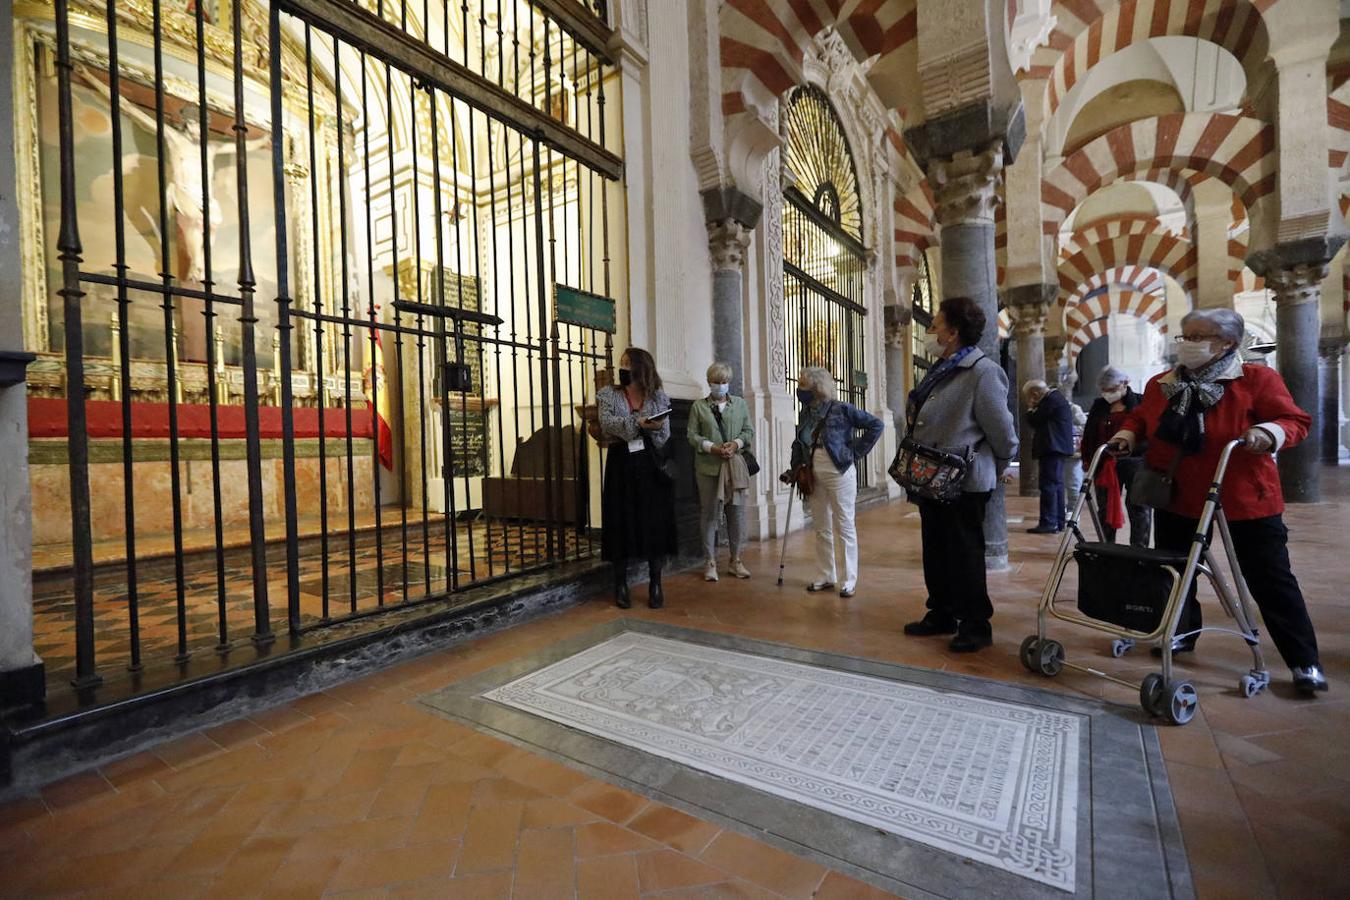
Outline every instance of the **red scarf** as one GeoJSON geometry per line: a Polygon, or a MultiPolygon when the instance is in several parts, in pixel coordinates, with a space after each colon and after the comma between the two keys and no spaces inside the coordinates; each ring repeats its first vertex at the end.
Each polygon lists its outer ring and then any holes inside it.
{"type": "Polygon", "coordinates": [[[1104,455],[1103,461],[1094,478],[1094,484],[1104,490],[1107,499],[1103,513],[1103,525],[1116,531],[1123,527],[1125,522],[1123,501],[1121,495],[1121,487],[1117,470],[1116,459],[1108,455],[1104,455]]]}

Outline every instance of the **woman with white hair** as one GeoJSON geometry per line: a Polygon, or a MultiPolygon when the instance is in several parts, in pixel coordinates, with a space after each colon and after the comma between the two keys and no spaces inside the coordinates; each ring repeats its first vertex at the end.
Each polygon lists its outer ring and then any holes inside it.
{"type": "Polygon", "coordinates": [[[807,588],[809,592],[821,592],[839,585],[839,597],[854,597],[858,575],[857,537],[854,519],[857,485],[854,464],[864,458],[882,434],[883,424],[880,419],[843,401],[836,400],[837,391],[834,379],[825,368],[808,366],[800,371],[797,394],[802,407],[792,448],[791,468],[779,479],[790,484],[812,483],[808,497],[816,538],[817,575],[807,588]],[[840,582],[836,565],[835,540],[836,530],[843,547],[843,574],[840,582]]]}
{"type": "MultiPolygon", "coordinates": [[[[1118,459],[1109,456],[1099,468],[1094,480],[1096,503],[1102,517],[1103,539],[1112,543],[1128,516],[1131,546],[1145,548],[1149,546],[1152,523],[1152,515],[1149,507],[1132,502],[1130,483],[1141,466],[1146,444],[1139,442],[1130,456],[1118,459]]],[[[1096,383],[1101,395],[1091,405],[1083,432],[1081,451],[1082,467],[1088,467],[1096,451],[1120,430],[1125,419],[1141,402],[1141,396],[1130,387],[1128,374],[1108,364],[1099,375],[1096,383]]]]}
{"type": "Polygon", "coordinates": [[[687,428],[687,438],[694,451],[695,469],[701,512],[700,524],[705,556],[705,581],[718,582],[716,545],[719,520],[725,515],[730,553],[728,572],[736,578],[749,578],[751,574],[740,558],[740,552],[745,530],[745,507],[750,475],[745,455],[752,442],[754,434],[747,405],[742,397],[730,395],[731,365],[715,361],[705,372],[710,394],[693,402],[687,428]]]}
{"type": "MultiPolygon", "coordinates": [[[[1227,518],[1238,563],[1271,637],[1291,673],[1295,690],[1309,694],[1327,689],[1314,632],[1298,582],[1292,572],[1287,548],[1288,532],[1282,518],[1284,503],[1272,453],[1306,438],[1312,418],[1295,404],[1279,374],[1273,368],[1243,363],[1237,350],[1246,332],[1243,317],[1231,309],[1193,310],[1182,319],[1176,367],[1150,380],[1138,407],[1127,415],[1108,446],[1120,458],[1148,440],[1144,464],[1157,471],[1174,473],[1171,503],[1155,511],[1154,532],[1156,548],[1183,554],[1189,550],[1219,457],[1228,441],[1243,438],[1245,451],[1232,456],[1220,497],[1227,518]]],[[[1180,621],[1172,652],[1192,651],[1203,623],[1193,584],[1180,621]]]]}

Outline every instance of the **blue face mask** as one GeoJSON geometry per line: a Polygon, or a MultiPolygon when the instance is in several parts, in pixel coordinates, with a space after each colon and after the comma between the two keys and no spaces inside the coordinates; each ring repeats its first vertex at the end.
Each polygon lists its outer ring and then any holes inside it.
{"type": "Polygon", "coordinates": [[[797,397],[800,403],[804,405],[810,405],[815,399],[814,390],[803,388],[798,388],[796,392],[797,397]]]}
{"type": "Polygon", "coordinates": [[[729,384],[709,383],[710,392],[710,396],[714,398],[721,399],[727,397],[729,393],[729,384]]]}

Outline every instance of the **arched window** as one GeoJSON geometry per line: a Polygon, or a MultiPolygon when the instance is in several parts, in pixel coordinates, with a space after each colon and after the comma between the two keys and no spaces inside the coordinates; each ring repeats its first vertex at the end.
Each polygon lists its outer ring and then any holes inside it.
{"type": "MultiPolygon", "coordinates": [[[[865,405],[867,381],[864,335],[864,289],[866,265],[858,175],[839,117],[822,90],[804,85],[792,91],[785,101],[784,202],[783,207],[785,327],[788,383],[793,384],[802,366],[822,366],[834,375],[842,399],[859,406],[865,405]]],[[[864,468],[859,466],[860,485],[867,484],[864,468]]]]}

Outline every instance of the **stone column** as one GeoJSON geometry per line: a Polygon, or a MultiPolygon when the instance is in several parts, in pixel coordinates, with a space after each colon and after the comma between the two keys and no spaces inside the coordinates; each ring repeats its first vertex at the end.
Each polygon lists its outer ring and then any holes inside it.
{"type": "Polygon", "coordinates": [[[1317,439],[1322,410],[1319,397],[1318,350],[1320,315],[1321,283],[1327,272],[1326,262],[1303,262],[1284,268],[1268,270],[1265,275],[1268,286],[1274,291],[1277,310],[1277,352],[1280,372],[1295,402],[1314,418],[1310,437],[1298,446],[1282,450],[1278,455],[1279,469],[1286,502],[1309,503],[1320,500],[1319,443],[1317,439]]]}
{"type": "MultiPolygon", "coordinates": [[[[0,102],[0,461],[0,587],[0,698],[15,705],[41,700],[45,692],[44,665],[33,649],[32,564],[32,495],[29,476],[27,401],[24,375],[27,363],[34,357],[23,349],[24,276],[25,270],[20,242],[18,198],[26,194],[16,188],[17,180],[14,124],[15,104],[0,102]]],[[[0,97],[13,97],[13,72],[20,55],[15,52],[13,28],[0,28],[0,97]]],[[[12,22],[11,0],[0,0],[0,22],[12,22]]],[[[5,781],[4,765],[8,755],[0,751],[0,784],[5,781]]]]}
{"type": "Polygon", "coordinates": [[[1319,376],[1321,407],[1320,458],[1324,464],[1335,465],[1339,463],[1341,444],[1340,432],[1341,428],[1340,415],[1341,398],[1340,389],[1342,360],[1345,343],[1343,337],[1323,338],[1319,345],[1319,376]]]}
{"type": "Polygon", "coordinates": [[[1044,354],[1045,380],[1050,387],[1058,387],[1060,383],[1060,361],[1067,339],[1062,335],[1049,335],[1044,338],[1044,354]]]}
{"type": "Polygon", "coordinates": [[[700,193],[709,239],[712,274],[713,347],[715,358],[733,366],[732,393],[743,395],[744,375],[744,295],[743,268],[751,235],[763,212],[762,204],[734,186],[707,189],[700,193]]]}
{"type": "MultiPolygon", "coordinates": [[[[992,359],[998,361],[998,305],[994,243],[994,210],[998,200],[996,192],[1004,164],[1004,145],[1002,140],[994,140],[977,150],[961,150],[948,157],[933,157],[929,163],[929,179],[936,192],[938,222],[941,227],[942,297],[966,296],[976,301],[985,312],[987,323],[979,348],[992,359]]],[[[1004,492],[1000,484],[991,498],[985,519],[986,565],[991,571],[1008,569],[1008,548],[1004,492]]]]}
{"type": "Polygon", "coordinates": [[[905,387],[908,358],[907,347],[912,321],[911,309],[895,304],[884,309],[885,322],[884,343],[885,350],[886,400],[887,407],[892,411],[894,424],[898,432],[904,432],[904,419],[907,400],[905,387]]]}
{"type": "Polygon", "coordinates": [[[743,395],[743,350],[744,334],[743,311],[743,267],[746,249],[751,238],[751,230],[732,218],[708,224],[712,271],[713,346],[715,360],[730,364],[733,372],[730,388],[733,394],[743,395]]]}
{"type": "MultiPolygon", "coordinates": [[[[1012,320],[1016,348],[1018,379],[1023,383],[1034,378],[1046,368],[1045,327],[1050,305],[1058,291],[1058,284],[1033,284],[1011,288],[1005,292],[1006,304],[1012,320]]],[[[1037,496],[1039,492],[1037,468],[1031,454],[1032,430],[1026,418],[1024,405],[1021,401],[1021,383],[1016,388],[1015,414],[1020,438],[1019,465],[1019,492],[1021,496],[1037,496]]]]}

